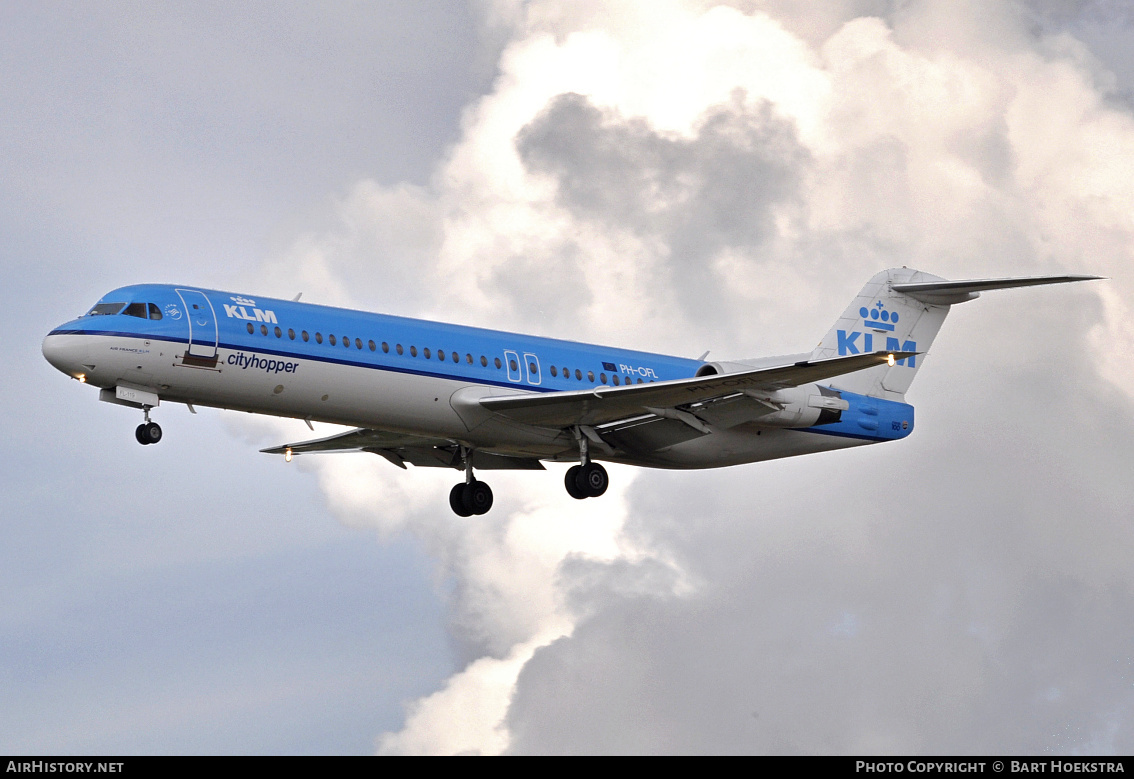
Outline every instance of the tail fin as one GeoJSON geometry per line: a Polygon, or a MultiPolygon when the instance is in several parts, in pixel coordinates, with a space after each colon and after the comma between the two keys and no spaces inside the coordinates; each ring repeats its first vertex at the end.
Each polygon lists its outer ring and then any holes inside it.
{"type": "Polygon", "coordinates": [[[900,360],[893,367],[884,365],[837,377],[830,382],[833,387],[865,395],[900,400],[911,384],[943,322],[951,305],[977,298],[981,291],[1096,279],[1102,277],[1073,275],[1005,278],[961,281],[949,281],[927,273],[903,267],[880,272],[870,280],[812,353],[813,359],[865,353],[882,349],[896,351],[916,351],[922,354],[900,360]]]}

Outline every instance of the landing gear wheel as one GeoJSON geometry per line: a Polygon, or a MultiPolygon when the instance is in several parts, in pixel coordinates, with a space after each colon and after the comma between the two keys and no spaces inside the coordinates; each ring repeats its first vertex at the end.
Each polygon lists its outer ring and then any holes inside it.
{"type": "Polygon", "coordinates": [[[473,512],[466,508],[464,501],[465,483],[458,483],[451,489],[449,497],[450,506],[454,513],[462,517],[469,517],[473,512]]]}
{"type": "Polygon", "coordinates": [[[580,467],[580,470],[576,477],[576,487],[587,497],[598,497],[604,494],[609,484],[609,479],[606,471],[600,464],[592,462],[580,467]]]}
{"type": "Polygon", "coordinates": [[[567,470],[564,481],[567,492],[573,498],[580,500],[584,499],[589,496],[580,488],[578,477],[582,467],[576,464],[567,470]]]}
{"type": "Polygon", "coordinates": [[[136,429],[135,436],[137,441],[143,445],[156,444],[162,439],[162,431],[159,425],[152,422],[139,425],[136,429]]]}
{"type": "Polygon", "coordinates": [[[491,509],[493,502],[493,495],[489,485],[480,481],[474,481],[464,485],[463,504],[466,510],[475,515],[483,515],[491,509]]]}
{"type": "Polygon", "coordinates": [[[463,517],[474,515],[483,515],[491,509],[493,502],[493,494],[489,485],[480,481],[474,481],[470,483],[458,483],[451,489],[449,498],[450,506],[457,515],[463,517]]]}

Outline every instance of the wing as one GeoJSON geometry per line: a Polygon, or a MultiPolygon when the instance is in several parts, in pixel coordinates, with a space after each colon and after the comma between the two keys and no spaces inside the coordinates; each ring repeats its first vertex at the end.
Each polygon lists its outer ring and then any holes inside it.
{"type": "Polygon", "coordinates": [[[746,391],[768,392],[821,380],[913,356],[916,352],[880,352],[799,362],[788,365],[701,377],[618,387],[602,387],[578,391],[522,394],[479,398],[478,402],[485,409],[522,423],[540,426],[564,428],[579,425],[593,426],[648,414],[665,417],[669,413],[682,413],[678,407],[742,394],[746,391]]]}
{"type": "MultiPolygon", "coordinates": [[[[463,467],[458,443],[448,439],[414,436],[367,428],[357,429],[325,438],[287,444],[261,450],[265,454],[285,454],[368,452],[379,455],[402,468],[408,463],[418,467],[447,467],[459,469],[463,467]]],[[[477,451],[472,454],[474,467],[483,470],[521,469],[528,470],[543,470],[543,465],[535,458],[514,457],[477,451]]]]}

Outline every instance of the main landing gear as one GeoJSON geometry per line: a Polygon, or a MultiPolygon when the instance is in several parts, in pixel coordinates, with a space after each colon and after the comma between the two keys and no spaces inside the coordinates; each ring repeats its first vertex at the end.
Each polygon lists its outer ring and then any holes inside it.
{"type": "Polygon", "coordinates": [[[597,463],[589,462],[583,465],[576,465],[569,468],[565,476],[565,486],[569,495],[576,499],[582,499],[600,496],[605,493],[609,483],[609,477],[604,467],[597,463]]]}
{"type": "Polygon", "coordinates": [[[149,414],[149,406],[143,407],[145,418],[145,422],[137,427],[135,433],[136,440],[143,445],[156,444],[162,439],[162,430],[158,424],[150,421],[149,414]]]}
{"type": "MultiPolygon", "coordinates": [[[[471,449],[461,446],[460,453],[465,473],[465,481],[452,486],[449,496],[450,506],[454,513],[462,517],[485,514],[492,508],[493,494],[491,488],[484,482],[477,480],[473,474],[471,449]]],[[[580,451],[580,463],[569,468],[565,476],[565,487],[570,496],[579,500],[604,495],[609,485],[609,477],[603,465],[589,461],[587,439],[581,434],[577,434],[580,451]]]]}
{"type": "Polygon", "coordinates": [[[579,449],[580,459],[580,464],[570,467],[565,476],[565,487],[570,496],[579,500],[592,497],[597,497],[604,494],[609,484],[609,478],[605,468],[599,464],[590,461],[588,451],[588,437],[583,430],[576,428],[574,432],[579,449]]]}
{"type": "Polygon", "coordinates": [[[491,509],[493,502],[493,492],[487,483],[475,479],[472,469],[471,451],[462,446],[461,451],[466,477],[465,482],[454,485],[450,492],[449,500],[451,508],[458,516],[465,517],[473,515],[483,515],[491,509]]]}

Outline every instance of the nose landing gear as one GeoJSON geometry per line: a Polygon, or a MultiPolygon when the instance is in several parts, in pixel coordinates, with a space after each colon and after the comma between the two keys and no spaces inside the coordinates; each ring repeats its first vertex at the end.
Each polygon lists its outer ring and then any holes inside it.
{"type": "Polygon", "coordinates": [[[135,433],[136,440],[143,445],[156,444],[162,439],[162,430],[158,424],[150,421],[149,414],[149,406],[143,407],[145,418],[145,422],[137,427],[135,433]]]}

